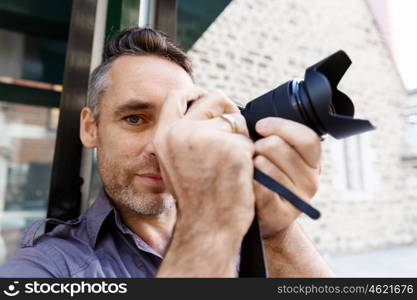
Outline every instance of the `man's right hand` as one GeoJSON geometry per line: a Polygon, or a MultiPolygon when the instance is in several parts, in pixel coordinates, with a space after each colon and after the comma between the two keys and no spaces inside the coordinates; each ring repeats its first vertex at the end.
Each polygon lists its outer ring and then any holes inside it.
{"type": "Polygon", "coordinates": [[[159,273],[162,276],[233,276],[236,259],[242,239],[254,218],[253,163],[254,146],[248,135],[245,120],[240,114],[236,105],[219,92],[207,93],[198,88],[171,92],[162,108],[158,125],[155,135],[154,144],[164,181],[177,202],[177,221],[172,242],[159,273]],[[232,114],[236,121],[237,132],[233,133],[231,125],[220,116],[224,114],[232,114]],[[186,268],[181,262],[184,258],[190,266],[186,268]],[[205,260],[206,267],[199,266],[201,259],[205,260]],[[187,103],[191,101],[194,102],[187,112],[187,103]],[[163,268],[168,264],[173,267],[173,262],[176,268],[163,268]]]}

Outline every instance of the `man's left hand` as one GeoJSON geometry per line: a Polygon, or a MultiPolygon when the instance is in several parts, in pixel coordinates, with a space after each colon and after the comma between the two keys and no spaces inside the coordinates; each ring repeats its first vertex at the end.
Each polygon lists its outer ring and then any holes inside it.
{"type": "MultiPolygon", "coordinates": [[[[313,130],[303,125],[296,122],[280,118],[269,117],[259,121],[256,125],[256,131],[264,137],[255,142],[255,151],[254,166],[280,183],[303,200],[309,202],[318,190],[320,167],[321,146],[319,137],[313,130]]],[[[272,239],[294,222],[301,212],[288,201],[255,181],[256,211],[261,229],[263,239],[272,239]]]]}

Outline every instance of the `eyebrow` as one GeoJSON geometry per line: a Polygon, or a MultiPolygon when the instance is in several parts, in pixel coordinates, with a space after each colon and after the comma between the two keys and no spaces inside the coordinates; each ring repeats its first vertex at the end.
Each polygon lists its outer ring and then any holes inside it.
{"type": "Polygon", "coordinates": [[[146,101],[144,101],[140,99],[130,99],[125,103],[119,106],[114,110],[114,114],[118,116],[120,116],[130,112],[138,110],[151,109],[155,108],[155,105],[146,101]]]}

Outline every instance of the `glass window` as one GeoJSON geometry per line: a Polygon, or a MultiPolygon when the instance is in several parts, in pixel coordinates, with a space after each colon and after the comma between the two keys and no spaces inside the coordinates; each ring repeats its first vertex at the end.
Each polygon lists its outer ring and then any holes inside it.
{"type": "Polygon", "coordinates": [[[178,0],[178,16],[177,20],[178,24],[177,29],[177,39],[179,44],[185,51],[189,50],[192,46],[216,18],[232,0],[214,0],[210,1],[198,0],[178,0]]]}
{"type": "Polygon", "coordinates": [[[42,0],[44,1],[30,0],[18,1],[12,0],[1,0],[0,5],[0,76],[9,76],[14,78],[18,78],[53,83],[62,83],[62,78],[69,25],[72,4],[72,0],[42,0]]]}
{"type": "Polygon", "coordinates": [[[0,261],[18,247],[22,231],[27,225],[35,220],[44,218],[46,215],[49,187],[58,117],[59,112],[57,108],[50,108],[4,102],[0,102],[0,129],[2,136],[0,144],[0,261]]]}
{"type": "Polygon", "coordinates": [[[62,40],[56,40],[33,36],[11,31],[4,29],[0,29],[0,60],[0,76],[25,79],[35,81],[54,83],[62,83],[65,58],[65,54],[67,42],[62,40]]]}
{"type": "Polygon", "coordinates": [[[343,140],[344,160],[345,160],[346,184],[347,189],[353,191],[360,190],[364,190],[364,184],[363,163],[361,141],[361,136],[354,136],[343,140]]]}
{"type": "Polygon", "coordinates": [[[417,155],[417,105],[415,106],[406,108],[405,113],[407,123],[406,124],[406,139],[407,147],[405,147],[403,155],[406,157],[416,157],[417,155]]]}
{"type": "Polygon", "coordinates": [[[72,1],[68,0],[57,1],[53,0],[38,1],[34,0],[17,1],[13,0],[0,1],[0,173],[0,263],[18,247],[23,229],[31,222],[45,217],[48,203],[49,188],[59,111],[57,108],[62,87],[68,32],[72,1]]]}

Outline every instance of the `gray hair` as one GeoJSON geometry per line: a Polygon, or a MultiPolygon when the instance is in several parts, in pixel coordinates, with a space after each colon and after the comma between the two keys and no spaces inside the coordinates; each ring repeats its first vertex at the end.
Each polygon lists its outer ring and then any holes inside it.
{"type": "Polygon", "coordinates": [[[113,60],[109,60],[96,67],[90,76],[88,89],[87,100],[87,105],[91,110],[95,119],[98,120],[100,112],[100,100],[102,96],[108,87],[110,83],[110,75],[109,73],[113,60]]]}

